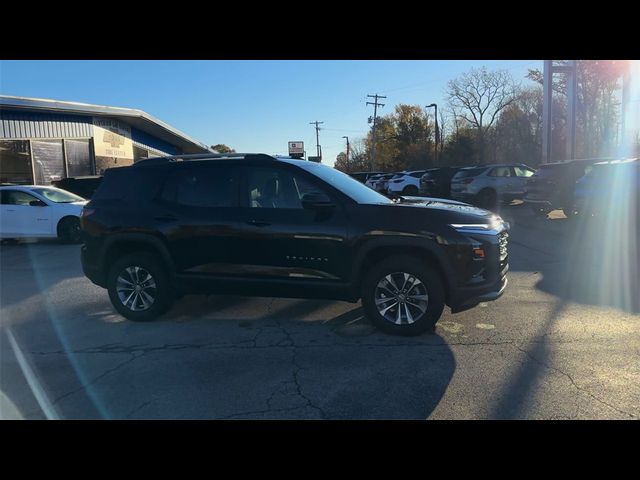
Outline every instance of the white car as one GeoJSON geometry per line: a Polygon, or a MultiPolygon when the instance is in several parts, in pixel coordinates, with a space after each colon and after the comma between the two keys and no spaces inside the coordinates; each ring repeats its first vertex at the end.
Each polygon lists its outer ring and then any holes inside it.
{"type": "Polygon", "coordinates": [[[400,173],[390,180],[389,180],[387,189],[388,193],[398,195],[405,195],[410,196],[419,194],[420,179],[427,170],[419,170],[417,171],[406,171],[400,173]]]}
{"type": "Polygon", "coordinates": [[[47,186],[37,186],[13,185],[11,186],[0,186],[0,238],[5,239],[58,237],[65,242],[72,243],[80,242],[80,229],[79,218],[82,210],[87,201],[81,197],[61,189],[47,186]]]}

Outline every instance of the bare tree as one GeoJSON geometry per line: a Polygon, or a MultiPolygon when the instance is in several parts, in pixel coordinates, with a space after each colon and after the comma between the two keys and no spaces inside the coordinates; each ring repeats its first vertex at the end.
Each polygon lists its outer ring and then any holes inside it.
{"type": "Polygon", "coordinates": [[[485,154],[484,149],[485,137],[489,130],[493,126],[501,111],[516,100],[519,88],[507,70],[489,71],[484,67],[477,69],[473,69],[448,83],[447,99],[452,110],[456,111],[458,116],[471,126],[476,129],[480,164],[484,164],[485,154]]]}

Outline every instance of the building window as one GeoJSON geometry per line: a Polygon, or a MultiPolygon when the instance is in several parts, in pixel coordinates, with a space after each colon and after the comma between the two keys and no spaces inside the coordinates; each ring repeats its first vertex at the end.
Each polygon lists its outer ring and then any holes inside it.
{"type": "Polygon", "coordinates": [[[134,162],[136,162],[140,160],[149,158],[149,153],[146,149],[133,145],[133,150],[134,162]]]}
{"type": "Polygon", "coordinates": [[[41,185],[49,185],[52,181],[61,179],[66,177],[64,166],[63,151],[62,140],[31,140],[31,148],[35,170],[35,183],[41,185]]]}
{"type": "Polygon", "coordinates": [[[29,148],[29,142],[26,140],[0,140],[0,183],[30,184],[33,182],[32,173],[31,160],[29,148]]]}
{"type": "Polygon", "coordinates": [[[70,177],[87,176],[92,175],[92,170],[90,148],[89,140],[65,140],[64,147],[66,159],[68,176],[70,177]]]}

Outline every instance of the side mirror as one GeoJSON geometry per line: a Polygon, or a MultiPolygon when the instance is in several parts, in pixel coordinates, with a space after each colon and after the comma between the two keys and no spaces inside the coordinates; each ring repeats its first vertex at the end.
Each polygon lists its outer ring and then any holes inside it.
{"type": "Polygon", "coordinates": [[[309,193],[303,194],[301,200],[303,208],[307,209],[318,210],[325,210],[334,208],[335,204],[331,200],[326,194],[319,192],[309,193]]]}
{"type": "Polygon", "coordinates": [[[33,200],[29,202],[30,207],[31,206],[42,207],[46,207],[47,205],[46,203],[40,200],[33,200]]]}

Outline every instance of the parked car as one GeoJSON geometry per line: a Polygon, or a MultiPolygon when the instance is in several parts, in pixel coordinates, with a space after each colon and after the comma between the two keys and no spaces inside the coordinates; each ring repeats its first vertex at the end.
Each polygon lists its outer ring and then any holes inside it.
{"type": "Polygon", "coordinates": [[[426,171],[427,170],[415,170],[413,171],[409,171],[401,172],[389,180],[387,190],[390,195],[399,195],[414,196],[419,194],[419,180],[426,171]]]}
{"type": "Polygon", "coordinates": [[[450,198],[450,192],[451,180],[456,173],[464,167],[441,167],[441,168],[428,169],[420,179],[420,184],[419,191],[420,195],[439,198],[450,198]]]}
{"type": "Polygon", "coordinates": [[[86,200],[76,195],[61,189],[48,186],[16,185],[0,187],[0,238],[7,239],[59,237],[63,242],[74,243],[78,242],[80,238],[79,217],[86,200]]]}
{"type": "Polygon", "coordinates": [[[640,207],[640,159],[629,159],[594,163],[591,170],[576,183],[574,196],[573,207],[569,212],[565,211],[567,217],[600,215],[605,212],[613,214],[627,212],[637,218],[640,207]]]}
{"type": "Polygon", "coordinates": [[[576,182],[587,173],[598,160],[577,160],[541,165],[533,176],[529,178],[525,187],[526,193],[523,201],[531,207],[534,212],[546,215],[552,210],[561,209],[570,215],[574,202],[574,194],[576,182]]]}
{"type": "Polygon", "coordinates": [[[367,317],[384,332],[413,335],[432,329],[447,304],[455,312],[501,297],[506,286],[508,225],[492,213],[471,206],[445,200],[413,202],[392,201],[333,168],[311,162],[259,154],[240,154],[235,158],[212,155],[207,161],[201,156],[142,160],[131,166],[107,170],[102,183],[81,216],[84,244],[81,249],[82,268],[89,280],[106,289],[116,310],[130,320],[150,320],[167,311],[176,297],[186,293],[210,292],[248,295],[335,299],[356,302],[361,298],[367,317]]]}
{"type": "Polygon", "coordinates": [[[375,191],[374,184],[385,174],[376,174],[368,177],[364,184],[370,188],[373,188],[375,191]]]}
{"type": "Polygon", "coordinates": [[[499,164],[464,168],[457,172],[451,181],[451,198],[465,202],[475,203],[486,208],[494,208],[499,201],[505,202],[524,197],[526,182],[535,172],[535,170],[523,164],[499,164]]]}
{"type": "Polygon", "coordinates": [[[388,184],[389,180],[395,176],[395,173],[390,173],[386,174],[380,175],[376,177],[375,181],[368,180],[371,182],[370,187],[376,191],[383,194],[387,193],[388,184]]]}
{"type": "Polygon", "coordinates": [[[86,199],[90,199],[98,187],[102,179],[102,176],[82,176],[78,177],[70,177],[57,180],[52,182],[52,185],[56,187],[78,195],[86,199]]]}
{"type": "Polygon", "coordinates": [[[348,175],[364,184],[370,176],[382,174],[383,172],[375,171],[377,172],[356,172],[348,174],[348,175]]]}

